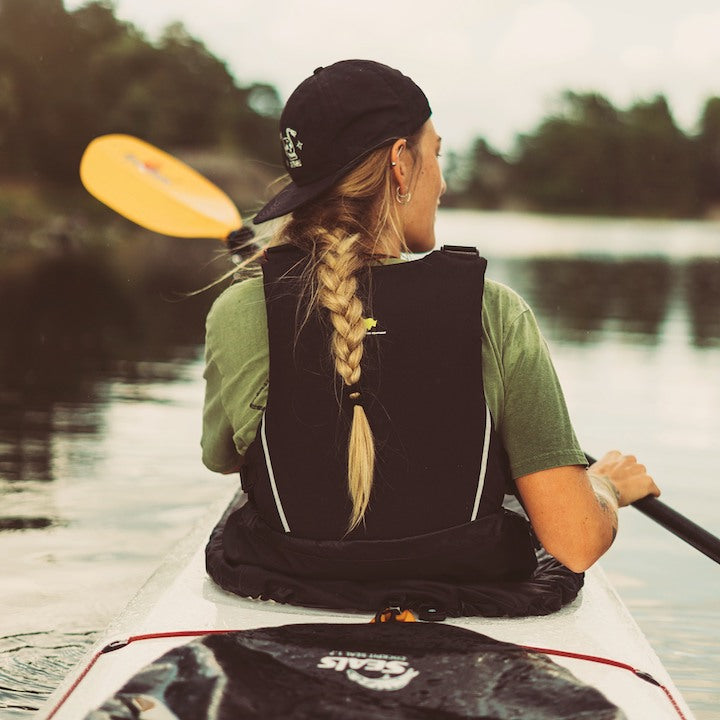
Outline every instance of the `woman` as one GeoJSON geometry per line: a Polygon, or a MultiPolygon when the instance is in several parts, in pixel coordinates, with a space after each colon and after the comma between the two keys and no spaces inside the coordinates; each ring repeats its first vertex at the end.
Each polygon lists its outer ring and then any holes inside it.
{"type": "MultiPolygon", "coordinates": [[[[254,224],[285,216],[265,256],[262,276],[232,286],[218,300],[208,318],[203,460],[210,469],[224,473],[240,471],[249,502],[225,517],[208,546],[208,570],[217,583],[240,594],[315,605],[370,607],[401,596],[407,604],[428,604],[454,614],[507,612],[479,601],[495,585],[519,594],[548,566],[546,555],[537,570],[534,535],[569,579],[586,569],[610,547],[617,529],[617,508],[660,490],[634,457],[612,452],[589,468],[576,440],[557,378],[531,311],[512,290],[484,278],[485,261],[468,248],[452,248],[402,263],[401,252],[425,253],[435,248],[434,217],[445,186],[438,160],[441,145],[425,95],[408,77],[378,62],[352,60],[317,69],[289,98],[280,121],[281,146],[291,182],[258,213],[254,224]],[[532,525],[502,507],[505,492],[517,494],[532,525]]],[[[548,611],[530,603],[513,613],[548,611]]],[[[578,583],[557,602],[566,602],[580,588],[578,583]]]]}

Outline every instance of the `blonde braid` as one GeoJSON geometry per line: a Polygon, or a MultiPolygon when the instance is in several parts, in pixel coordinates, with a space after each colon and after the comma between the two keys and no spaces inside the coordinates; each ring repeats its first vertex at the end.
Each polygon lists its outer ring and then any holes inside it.
{"type": "MultiPolygon", "coordinates": [[[[355,401],[360,399],[360,391],[356,387],[360,380],[364,338],[367,332],[364,320],[362,302],[357,296],[357,273],[366,265],[356,250],[360,235],[339,236],[325,231],[322,239],[327,245],[326,251],[322,254],[316,271],[318,282],[318,303],[329,310],[333,329],[331,348],[336,370],[346,385],[352,389],[350,398],[355,401]]],[[[375,446],[372,431],[362,405],[355,402],[348,446],[348,489],[353,505],[348,532],[357,527],[363,518],[369,502],[373,481],[375,458],[375,446]]]]}
{"type": "MultiPolygon", "coordinates": [[[[362,302],[357,296],[357,275],[369,267],[375,255],[386,253],[388,249],[396,246],[406,249],[395,196],[396,184],[391,169],[389,145],[374,151],[318,199],[298,208],[277,231],[278,242],[292,244],[307,253],[311,260],[304,275],[305,320],[298,312],[298,330],[316,308],[328,309],[333,327],[331,351],[337,374],[342,378],[345,390],[354,404],[348,449],[348,489],[353,509],[349,520],[348,533],[362,522],[370,500],[375,466],[375,442],[360,396],[361,363],[366,332],[362,302]]],[[[422,128],[407,138],[407,148],[414,158],[422,132],[422,128]]]]}

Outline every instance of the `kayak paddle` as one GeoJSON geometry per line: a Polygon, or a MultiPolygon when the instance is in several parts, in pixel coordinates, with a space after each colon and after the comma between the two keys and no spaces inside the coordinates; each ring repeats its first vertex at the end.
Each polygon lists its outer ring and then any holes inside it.
{"type": "Polygon", "coordinates": [[[226,239],[230,233],[242,228],[242,220],[236,207],[226,194],[203,176],[180,160],[136,137],[120,134],[100,136],[90,143],[83,154],[80,166],[80,177],[85,188],[95,197],[123,216],[143,227],[158,233],[177,237],[226,239]]]}

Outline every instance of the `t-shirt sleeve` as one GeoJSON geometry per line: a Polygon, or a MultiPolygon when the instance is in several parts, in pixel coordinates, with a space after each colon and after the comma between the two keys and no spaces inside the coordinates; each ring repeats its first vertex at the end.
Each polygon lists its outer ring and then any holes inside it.
{"type": "Polygon", "coordinates": [[[205,394],[201,445],[203,462],[210,470],[226,473],[237,469],[249,445],[255,437],[267,399],[268,377],[268,351],[267,324],[262,279],[253,278],[229,287],[216,301],[207,317],[205,355],[205,394]]]}
{"type": "Polygon", "coordinates": [[[512,296],[509,303],[511,308],[501,326],[501,338],[498,358],[502,375],[502,411],[499,429],[510,463],[511,475],[516,478],[538,471],[566,465],[586,464],[586,458],[580,447],[571,423],[565,399],[545,341],[532,311],[519,296],[506,289],[512,296]]]}

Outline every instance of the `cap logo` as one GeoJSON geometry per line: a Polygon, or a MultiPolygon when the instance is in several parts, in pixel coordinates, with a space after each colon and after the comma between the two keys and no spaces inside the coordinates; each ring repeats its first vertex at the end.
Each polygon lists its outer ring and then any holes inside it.
{"type": "Polygon", "coordinates": [[[302,162],[297,153],[297,151],[302,149],[302,143],[299,139],[296,143],[293,139],[297,137],[297,131],[289,127],[285,129],[285,134],[281,136],[284,152],[286,156],[289,169],[302,167],[302,162]]]}

